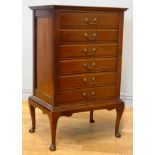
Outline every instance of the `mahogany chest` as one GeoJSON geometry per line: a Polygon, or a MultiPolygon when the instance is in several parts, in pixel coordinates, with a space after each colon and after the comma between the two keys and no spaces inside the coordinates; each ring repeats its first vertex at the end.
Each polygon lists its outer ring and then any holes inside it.
{"type": "Polygon", "coordinates": [[[117,112],[115,130],[115,137],[121,137],[118,130],[121,117],[124,108],[124,104],[120,97],[121,68],[122,54],[123,26],[123,19],[126,8],[94,7],[66,6],[60,6],[52,5],[50,6],[42,6],[30,7],[33,11],[33,88],[33,95],[29,99],[29,105],[32,122],[32,128],[30,132],[35,132],[35,108],[38,107],[49,116],[51,131],[51,141],[50,150],[55,150],[56,146],[55,142],[56,136],[56,129],[58,118],[61,116],[70,116],[74,113],[86,111],[90,111],[90,122],[94,122],[93,117],[93,110],[106,109],[111,110],[115,108],[117,112]]]}

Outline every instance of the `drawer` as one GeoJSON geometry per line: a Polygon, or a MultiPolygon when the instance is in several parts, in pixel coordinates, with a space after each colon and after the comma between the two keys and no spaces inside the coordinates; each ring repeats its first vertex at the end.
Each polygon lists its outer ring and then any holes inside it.
{"type": "Polygon", "coordinates": [[[116,83],[116,79],[117,73],[115,72],[103,72],[99,73],[95,73],[81,74],[71,75],[59,76],[58,81],[59,88],[60,90],[65,89],[69,89],[80,88],[90,86],[108,85],[114,85],[116,83]]]}
{"type": "Polygon", "coordinates": [[[79,101],[98,100],[106,99],[111,98],[117,97],[116,96],[116,87],[114,86],[105,86],[103,87],[97,87],[91,88],[79,89],[66,91],[62,91],[58,94],[57,95],[57,99],[58,103],[74,102],[74,101],[78,102],[79,101]]]}
{"type": "Polygon", "coordinates": [[[60,41],[63,42],[80,42],[97,41],[117,41],[118,39],[118,29],[61,29],[60,32],[60,41]]]}
{"type": "Polygon", "coordinates": [[[116,70],[116,66],[117,60],[116,58],[103,58],[105,59],[100,58],[96,59],[98,58],[94,59],[81,59],[67,60],[63,60],[59,61],[59,73],[62,74],[66,74],[81,73],[94,72],[101,71],[116,70]]]}
{"type": "Polygon", "coordinates": [[[86,44],[82,45],[84,44],[79,45],[73,44],[75,45],[60,45],[59,48],[59,58],[69,58],[86,57],[92,56],[105,57],[113,57],[117,56],[117,44],[86,44]]]}
{"type": "Polygon", "coordinates": [[[63,28],[76,28],[74,27],[83,28],[91,27],[94,28],[118,28],[119,22],[119,17],[117,13],[105,13],[107,12],[99,13],[72,13],[64,12],[60,14],[60,27],[63,28]]]}

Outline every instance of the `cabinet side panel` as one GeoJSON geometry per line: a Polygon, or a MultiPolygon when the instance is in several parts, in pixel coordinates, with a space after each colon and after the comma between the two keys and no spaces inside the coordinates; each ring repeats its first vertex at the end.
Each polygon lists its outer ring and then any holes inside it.
{"type": "Polygon", "coordinates": [[[35,96],[36,96],[41,99],[50,104],[53,104],[53,73],[52,68],[53,60],[52,56],[53,48],[52,41],[53,43],[52,30],[53,27],[52,22],[52,18],[50,17],[37,17],[36,22],[37,26],[36,35],[36,74],[36,81],[35,96]]]}
{"type": "Polygon", "coordinates": [[[117,74],[118,72],[117,77],[117,84],[116,82],[117,86],[117,96],[120,97],[120,90],[121,78],[121,74],[122,60],[122,51],[123,37],[123,28],[124,16],[124,12],[120,12],[119,23],[119,31],[118,46],[118,55],[117,70],[117,74]]]}

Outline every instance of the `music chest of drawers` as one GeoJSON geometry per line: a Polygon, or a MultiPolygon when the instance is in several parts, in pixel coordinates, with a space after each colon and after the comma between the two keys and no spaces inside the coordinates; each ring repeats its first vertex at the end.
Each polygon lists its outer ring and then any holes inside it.
{"type": "Polygon", "coordinates": [[[35,108],[39,108],[48,115],[50,121],[51,133],[51,141],[50,150],[55,150],[56,146],[55,142],[56,138],[56,130],[58,118],[61,116],[70,116],[74,113],[86,111],[90,111],[90,122],[94,122],[93,117],[93,110],[106,109],[111,110],[116,109],[115,137],[119,137],[121,136],[118,130],[121,118],[124,108],[124,104],[120,97],[121,64],[122,54],[123,26],[123,20],[125,8],[95,7],[65,6],[60,6],[52,5],[50,6],[42,6],[30,7],[33,11],[33,45],[33,95],[29,99],[29,105],[32,122],[32,129],[28,130],[31,132],[35,132],[35,108]]]}

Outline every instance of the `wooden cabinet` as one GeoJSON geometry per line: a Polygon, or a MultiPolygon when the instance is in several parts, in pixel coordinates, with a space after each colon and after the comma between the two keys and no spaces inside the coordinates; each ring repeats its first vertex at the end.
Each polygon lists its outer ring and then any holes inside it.
{"type": "Polygon", "coordinates": [[[48,6],[42,6],[30,7],[33,11],[33,43],[34,47],[33,54],[33,95],[29,97],[29,105],[32,122],[32,128],[30,132],[35,132],[35,107],[39,108],[49,116],[51,131],[51,143],[50,150],[55,150],[56,146],[55,142],[56,138],[56,131],[57,121],[60,116],[70,116],[74,113],[86,111],[90,111],[90,122],[94,122],[93,117],[93,110],[106,109],[111,110],[116,109],[117,113],[115,129],[115,137],[121,137],[118,130],[121,117],[124,108],[124,104],[120,97],[121,66],[122,52],[123,28],[123,20],[125,8],[91,7],[67,6],[62,6],[50,5],[48,6]]]}

